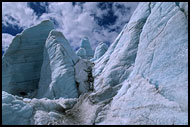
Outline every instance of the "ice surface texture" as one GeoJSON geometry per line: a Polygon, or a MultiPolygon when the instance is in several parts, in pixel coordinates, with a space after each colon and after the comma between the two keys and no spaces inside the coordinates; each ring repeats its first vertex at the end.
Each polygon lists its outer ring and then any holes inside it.
{"type": "Polygon", "coordinates": [[[81,44],[80,47],[85,49],[86,51],[86,53],[87,57],[86,55],[87,59],[91,59],[94,55],[94,53],[92,49],[88,38],[86,37],[81,40],[81,44]]]}
{"type": "Polygon", "coordinates": [[[97,91],[107,86],[114,86],[120,83],[122,87],[114,98],[108,111],[107,115],[104,116],[102,122],[97,122],[97,124],[187,124],[188,108],[188,21],[186,12],[181,10],[186,10],[187,6],[187,3],[181,3],[178,5],[184,5],[185,9],[182,9],[174,3],[160,2],[155,3],[140,3],[131,18],[128,24],[124,28],[121,34],[111,46],[101,59],[95,64],[94,73],[96,77],[94,86],[97,91]],[[99,65],[103,64],[103,66],[99,65]]]}
{"type": "MultiPolygon", "coordinates": [[[[187,2],[146,2],[139,4],[128,23],[124,27],[114,42],[110,46],[104,54],[101,47],[96,49],[95,56],[100,57],[95,60],[91,59],[94,63],[92,70],[94,80],[93,84],[94,88],[94,92],[88,92],[89,87],[86,81],[89,81],[89,71],[93,65],[89,60],[80,59],[72,49],[62,33],[55,30],[51,31],[44,47],[44,54],[40,59],[44,59],[41,71],[38,93],[41,99],[21,99],[4,92],[3,93],[3,124],[22,124],[20,121],[23,120],[23,124],[122,124],[120,125],[140,124],[144,125],[149,124],[188,124],[188,6],[187,2]],[[26,117],[19,113],[24,107],[28,107],[33,113],[27,112],[26,117]],[[10,111],[13,111],[13,116],[16,120],[11,118],[8,122],[10,111]],[[75,98],[81,94],[76,102],[75,98]],[[73,98],[66,101],[65,98],[73,98]],[[47,96],[49,99],[42,98],[47,96]],[[17,115],[22,117],[16,117],[17,115]],[[55,98],[55,100],[50,99],[55,98]]],[[[14,72],[21,73],[23,69],[18,68],[21,72],[13,69],[12,64],[16,58],[20,60],[18,54],[9,59],[8,54],[11,54],[12,48],[19,47],[17,43],[22,41],[16,41],[17,36],[6,52],[3,61],[3,89],[13,94],[15,91],[22,90],[29,87],[8,84],[15,80],[14,72]]],[[[85,47],[89,47],[87,39],[82,40],[81,48],[86,49],[86,54],[89,55],[87,59],[94,57],[85,47]]],[[[31,85],[32,89],[35,86],[35,85],[31,85]]],[[[13,55],[18,52],[12,52],[13,55]]]]}
{"type": "Polygon", "coordinates": [[[6,91],[14,95],[24,96],[30,96],[32,97],[36,90],[38,86],[38,83],[40,79],[40,72],[43,60],[43,51],[45,43],[50,31],[54,28],[52,23],[48,20],[46,20],[37,25],[32,27],[25,30],[20,34],[16,35],[9,47],[6,51],[2,59],[2,87],[3,91],[6,91]]]}
{"type": "Polygon", "coordinates": [[[88,59],[87,58],[86,50],[83,48],[79,48],[76,52],[76,54],[80,57],[84,59],[88,59]]]}
{"type": "Polygon", "coordinates": [[[44,50],[44,58],[42,67],[40,76],[41,74],[39,85],[38,93],[37,97],[57,98],[61,97],[68,98],[74,98],[78,97],[78,94],[75,81],[74,65],[78,62],[79,58],[72,49],[62,33],[58,31],[54,30],[52,30],[49,35],[46,42],[44,50]]]}
{"type": "Polygon", "coordinates": [[[93,60],[92,58],[91,61],[94,61],[98,59],[102,56],[103,56],[106,51],[107,51],[108,47],[106,43],[102,42],[100,42],[96,48],[95,51],[93,60]]]}

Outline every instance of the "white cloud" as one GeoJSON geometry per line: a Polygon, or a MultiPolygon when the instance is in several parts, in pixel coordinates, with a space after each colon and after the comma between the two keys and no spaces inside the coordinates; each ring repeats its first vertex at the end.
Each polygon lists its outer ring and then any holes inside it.
{"type": "Polygon", "coordinates": [[[76,4],[75,6],[72,6],[72,3],[68,2],[70,3],[50,3],[49,11],[50,15],[56,14],[57,15],[53,17],[59,22],[60,26],[60,29],[64,34],[68,40],[70,40],[72,46],[77,47],[80,45],[80,39],[86,36],[88,37],[90,41],[93,48],[95,48],[100,41],[104,41],[112,43],[119,33],[115,31],[111,31],[109,30],[118,27],[122,29],[124,22],[128,21],[131,15],[131,12],[127,14],[120,14],[122,13],[117,11],[116,5],[124,5],[124,7],[132,7],[133,12],[137,5],[137,3],[131,3],[127,2],[121,3],[114,3],[113,6],[114,14],[118,16],[118,19],[115,24],[109,27],[109,29],[104,29],[99,26],[92,15],[93,14],[97,15],[96,16],[101,18],[104,15],[108,13],[108,10],[101,10],[97,5],[99,4],[96,2],[87,2],[82,5],[83,10],[82,8],[81,10],[81,5],[76,4]],[[96,30],[97,32],[93,31],[96,30]]]}
{"type": "Polygon", "coordinates": [[[3,16],[2,23],[5,25],[7,25],[7,23],[17,25],[20,27],[26,28],[30,27],[30,26],[38,23],[37,18],[37,17],[34,13],[33,9],[32,9],[28,7],[26,2],[2,2],[2,18],[3,16]],[[13,18],[14,20],[11,19],[13,18]]]}
{"type": "Polygon", "coordinates": [[[91,15],[93,14],[100,18],[104,15],[108,13],[108,10],[102,10],[97,6],[99,2],[87,2],[83,4],[77,4],[73,7],[72,2],[49,2],[48,13],[43,13],[38,19],[37,17],[32,9],[27,6],[27,3],[10,3],[6,2],[6,3],[3,2],[2,6],[3,6],[2,10],[3,18],[3,23],[6,24],[7,22],[11,24],[16,24],[20,26],[25,28],[38,23],[39,22],[46,19],[53,18],[58,24],[58,29],[63,32],[65,36],[69,41],[74,48],[78,47],[80,45],[80,41],[83,37],[87,36],[89,39],[93,48],[94,49],[100,41],[104,41],[112,43],[119,33],[121,31],[109,31],[112,29],[117,28],[122,29],[123,25],[128,21],[130,17],[132,12],[133,12],[137,5],[137,3],[131,2],[114,2],[113,6],[112,7],[114,14],[118,17],[115,23],[106,29],[98,25],[93,16],[91,15]],[[122,5],[125,7],[123,11],[126,11],[126,13],[122,13],[117,7],[118,5],[122,5]],[[15,21],[10,20],[7,14],[17,20],[15,21]],[[131,7],[131,12],[127,12],[127,7],[131,7]]]}
{"type": "Polygon", "coordinates": [[[70,40],[72,46],[76,47],[75,48],[80,45],[80,40],[85,36],[89,37],[89,39],[91,43],[95,43],[96,39],[93,36],[92,30],[97,28],[98,26],[94,20],[92,16],[90,16],[91,12],[89,10],[83,9],[83,12],[79,5],[73,6],[71,2],[66,2],[68,3],[50,3],[49,10],[49,15],[45,14],[47,16],[42,15],[42,16],[44,19],[48,17],[56,14],[56,16],[53,16],[59,24],[59,28],[63,33],[68,40],[70,40]]]}
{"type": "Polygon", "coordinates": [[[3,33],[2,36],[2,47],[4,51],[7,49],[12,41],[12,39],[15,37],[11,35],[6,33],[3,33]]]}

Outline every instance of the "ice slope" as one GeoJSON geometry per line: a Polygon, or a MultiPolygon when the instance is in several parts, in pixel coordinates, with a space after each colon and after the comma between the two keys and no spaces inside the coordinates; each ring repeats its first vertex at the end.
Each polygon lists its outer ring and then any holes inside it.
{"type": "MultiPolygon", "coordinates": [[[[145,124],[188,124],[188,17],[186,12],[187,8],[187,3],[179,3],[179,5],[183,5],[184,9],[174,2],[152,2],[150,3],[140,3],[131,18],[129,22],[122,32],[119,40],[114,42],[104,55],[101,60],[95,63],[94,74],[96,76],[94,85],[97,90],[104,88],[107,86],[113,86],[120,83],[122,87],[114,97],[106,114],[101,116],[101,120],[97,120],[96,124],[145,124]],[[103,63],[103,67],[97,66],[103,63]],[[124,69],[125,65],[129,68],[124,69]],[[112,47],[117,43],[114,49],[112,47]]],[[[102,111],[98,114],[101,114],[106,111],[102,111]]]]}
{"type": "Polygon", "coordinates": [[[81,59],[75,53],[69,43],[61,32],[54,30],[52,30],[49,35],[49,36],[46,41],[45,45],[44,52],[43,64],[41,69],[39,86],[37,96],[37,98],[41,98],[46,97],[52,99],[56,98],[57,99],[61,97],[66,98],[76,98],[80,95],[90,90],[90,83],[93,81],[90,81],[91,64],[89,61],[81,59]]]}
{"type": "Polygon", "coordinates": [[[127,79],[132,70],[134,66],[136,56],[138,48],[140,34],[148,16],[149,16],[150,12],[149,8],[148,7],[148,3],[144,3],[146,4],[142,4],[142,6],[139,6],[138,13],[135,11],[133,15],[134,18],[131,18],[131,19],[127,25],[125,25],[125,26],[120,34],[108,49],[106,53],[99,59],[95,61],[95,65],[94,69],[93,74],[95,78],[94,85],[96,91],[100,90],[106,86],[114,86],[120,83],[126,79],[127,79]]]}

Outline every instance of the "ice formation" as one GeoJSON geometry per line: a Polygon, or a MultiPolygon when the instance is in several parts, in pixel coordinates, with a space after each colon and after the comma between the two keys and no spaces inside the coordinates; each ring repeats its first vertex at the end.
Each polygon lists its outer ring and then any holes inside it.
{"type": "Polygon", "coordinates": [[[78,97],[78,94],[75,82],[74,71],[74,66],[79,60],[79,58],[72,49],[67,41],[61,32],[54,30],[52,30],[49,35],[49,36],[46,41],[44,51],[44,57],[43,64],[41,69],[39,86],[38,93],[38,97],[57,98],[61,97],[70,98],[74,98],[78,97]]]}
{"type": "Polygon", "coordinates": [[[84,37],[81,41],[81,43],[80,48],[84,48],[86,52],[86,55],[87,59],[91,59],[93,57],[94,53],[92,49],[88,38],[86,37],[84,37]]]}
{"type": "Polygon", "coordinates": [[[25,97],[29,96],[32,97],[36,92],[40,78],[40,72],[43,60],[43,53],[44,45],[49,33],[54,27],[52,23],[48,20],[46,20],[37,25],[32,27],[25,30],[20,34],[17,34],[3,56],[2,61],[2,90],[14,95],[25,96],[25,97]]]}
{"type": "Polygon", "coordinates": [[[91,61],[94,61],[98,59],[102,56],[103,56],[106,51],[107,51],[108,47],[106,43],[102,42],[100,42],[96,48],[95,51],[93,60],[92,58],[91,61]]]}
{"type": "Polygon", "coordinates": [[[79,48],[76,52],[77,55],[83,59],[87,59],[87,57],[86,50],[83,48],[79,48]]]}
{"type": "Polygon", "coordinates": [[[39,35],[43,39],[36,41],[30,41],[39,37],[35,33],[31,35],[29,34],[24,35],[25,32],[30,31],[27,33],[35,32],[37,26],[25,30],[21,35],[16,36],[4,55],[2,64],[3,70],[2,115],[3,125],[10,124],[63,125],[77,125],[81,124],[94,125],[116,124],[121,125],[153,125],[157,124],[168,125],[179,125],[188,124],[188,2],[147,2],[139,4],[128,23],[123,28],[121,32],[115,40],[106,51],[102,43],[96,49],[94,57],[87,37],[81,43],[81,48],[76,54],[71,48],[69,43],[61,32],[54,30],[53,31],[49,21],[36,26],[44,25],[44,30],[38,29],[38,30],[47,34],[39,35]],[[31,44],[30,48],[34,46],[36,49],[39,45],[44,48],[40,50],[40,55],[35,58],[40,57],[40,64],[33,66],[28,59],[22,59],[28,56],[33,60],[32,51],[26,52],[26,56],[22,56],[24,45],[26,42],[31,44]],[[20,81],[21,76],[24,82],[28,77],[33,78],[33,73],[32,69],[36,69],[38,81],[24,87],[20,81]],[[28,96],[28,92],[32,89],[37,90],[37,95],[28,96]],[[86,57],[84,60],[85,52],[86,50],[86,57]],[[19,65],[23,63],[24,67],[19,65]],[[17,62],[20,64],[13,64],[17,62]]]}

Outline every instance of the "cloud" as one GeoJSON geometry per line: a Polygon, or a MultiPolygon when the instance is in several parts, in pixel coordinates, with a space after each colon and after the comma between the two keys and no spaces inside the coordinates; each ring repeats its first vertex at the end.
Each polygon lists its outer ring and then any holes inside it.
{"type": "Polygon", "coordinates": [[[37,17],[34,13],[33,9],[32,9],[28,7],[26,2],[2,2],[2,22],[5,26],[9,24],[18,25],[18,26],[23,28],[27,28],[33,25],[38,23],[37,18],[37,17]]]}
{"type": "Polygon", "coordinates": [[[32,25],[36,24],[45,19],[50,19],[54,21],[58,30],[62,31],[65,36],[74,48],[74,49],[78,47],[82,38],[86,36],[88,37],[91,43],[92,48],[95,49],[98,43],[102,41],[112,43],[119,33],[123,27],[128,21],[131,15],[136,7],[138,3],[132,2],[115,2],[111,3],[99,2],[83,2],[85,3],[77,2],[74,4],[71,2],[49,2],[47,9],[46,7],[47,12],[37,16],[33,9],[32,9],[25,3],[14,3],[3,2],[2,6],[3,6],[2,10],[3,16],[3,24],[9,23],[10,24],[16,24],[21,27],[26,28],[32,25]],[[110,13],[111,11],[117,18],[115,19],[109,19],[107,22],[110,20],[116,20],[110,24],[105,25],[106,22],[101,25],[99,22],[105,20],[110,13]],[[15,20],[11,20],[10,18],[11,17],[15,20]],[[101,9],[100,5],[103,6],[101,9]]]}
{"type": "Polygon", "coordinates": [[[3,51],[7,51],[6,50],[9,46],[12,41],[12,39],[15,37],[11,35],[6,33],[3,33],[2,36],[2,45],[3,51]]]}
{"type": "MultiPolygon", "coordinates": [[[[59,25],[59,29],[63,32],[66,37],[71,43],[72,46],[77,47],[80,45],[80,40],[86,35],[89,39],[93,48],[95,48],[100,41],[104,41],[107,42],[112,43],[119,33],[122,28],[129,19],[132,13],[136,7],[138,3],[130,2],[115,2],[112,4],[112,8],[113,14],[117,16],[117,18],[115,24],[111,25],[107,28],[103,28],[103,26],[100,26],[96,20],[95,21],[95,17],[98,17],[99,19],[104,18],[102,17],[109,14],[109,12],[110,8],[104,9],[102,10],[99,6],[100,2],[87,2],[82,4],[78,4],[76,3],[74,7],[70,2],[66,3],[50,3],[49,6],[49,16],[51,16],[54,14],[56,14],[55,18],[59,25]],[[120,9],[121,11],[117,8],[118,4],[123,6],[124,7],[120,9]],[[125,14],[121,12],[125,10],[125,14]]],[[[45,17],[48,15],[44,16],[45,17]]]]}

